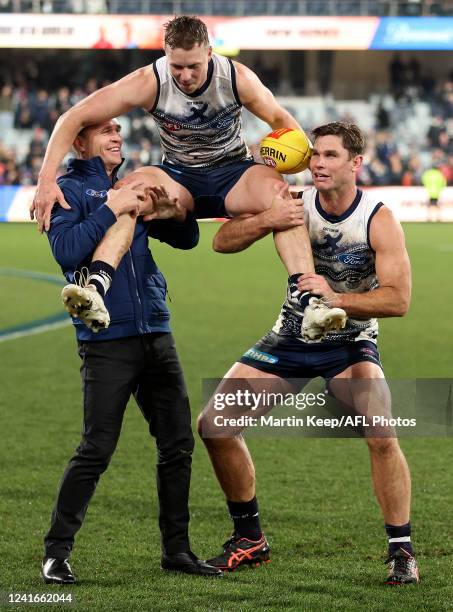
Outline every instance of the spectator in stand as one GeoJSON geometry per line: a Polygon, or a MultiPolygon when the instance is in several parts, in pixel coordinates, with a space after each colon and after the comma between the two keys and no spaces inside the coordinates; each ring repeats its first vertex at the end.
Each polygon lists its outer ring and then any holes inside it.
{"type": "Polygon", "coordinates": [[[377,131],[376,134],[376,141],[375,145],[377,158],[383,163],[386,164],[388,161],[390,156],[395,153],[396,149],[396,144],[392,139],[390,133],[386,131],[377,131]]]}
{"type": "Polygon", "coordinates": [[[378,130],[388,130],[390,127],[390,117],[389,113],[384,106],[382,100],[379,103],[376,113],[376,126],[378,130]]]}
{"type": "Polygon", "coordinates": [[[440,98],[441,98],[441,103],[443,115],[444,118],[447,119],[453,118],[453,81],[449,80],[443,86],[440,98]]]}
{"type": "Polygon", "coordinates": [[[46,90],[40,89],[35,96],[31,97],[31,102],[30,109],[32,117],[33,124],[43,128],[47,130],[49,127],[49,111],[50,105],[49,96],[46,90]]]}
{"type": "Polygon", "coordinates": [[[7,112],[13,112],[13,88],[11,84],[6,84],[1,88],[0,95],[0,113],[7,112]]]}
{"type": "Polygon", "coordinates": [[[421,67],[420,63],[414,55],[411,58],[405,67],[405,84],[412,87],[419,88],[421,83],[421,67]]]}
{"type": "Polygon", "coordinates": [[[55,104],[55,108],[58,113],[58,115],[62,114],[68,110],[73,106],[72,100],[70,98],[70,91],[68,87],[64,86],[59,88],[57,92],[56,102],[55,104]]]}
{"type": "Polygon", "coordinates": [[[14,113],[13,88],[11,84],[5,84],[0,91],[0,136],[13,127],[14,113]]]}
{"type": "Polygon", "coordinates": [[[396,150],[390,154],[388,159],[389,165],[389,171],[390,175],[389,184],[392,185],[401,185],[401,183],[405,169],[404,168],[403,161],[399,152],[396,150]]]}
{"type": "Polygon", "coordinates": [[[372,186],[385,186],[391,184],[391,174],[389,169],[387,165],[381,161],[380,157],[374,157],[371,161],[368,167],[369,172],[372,186]]]}
{"type": "Polygon", "coordinates": [[[444,129],[444,124],[442,116],[437,114],[432,117],[431,123],[427,133],[428,144],[430,148],[435,148],[440,146],[440,139],[439,141],[441,131],[444,129]]]}
{"type": "Polygon", "coordinates": [[[413,186],[420,185],[421,176],[422,172],[422,165],[420,157],[417,155],[412,155],[409,159],[407,164],[407,168],[403,174],[401,184],[404,186],[413,186]]]}
{"type": "Polygon", "coordinates": [[[390,88],[393,95],[397,98],[400,96],[403,89],[404,81],[404,65],[398,53],[395,53],[389,65],[389,72],[390,88]]]}
{"type": "Polygon", "coordinates": [[[452,186],[453,184],[453,153],[450,153],[445,163],[440,165],[439,168],[441,170],[445,177],[447,181],[448,186],[452,186]]]}

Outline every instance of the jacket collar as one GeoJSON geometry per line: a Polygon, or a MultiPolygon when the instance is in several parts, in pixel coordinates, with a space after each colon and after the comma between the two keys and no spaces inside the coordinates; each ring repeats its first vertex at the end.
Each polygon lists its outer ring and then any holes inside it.
{"type": "MultiPolygon", "coordinates": [[[[68,161],[67,170],[69,174],[72,173],[82,174],[86,176],[101,176],[110,181],[110,177],[107,175],[104,164],[101,157],[97,156],[87,160],[76,158],[72,158],[68,161]]],[[[117,173],[125,160],[123,157],[121,163],[114,168],[111,179],[113,185],[117,180],[117,173]]]]}

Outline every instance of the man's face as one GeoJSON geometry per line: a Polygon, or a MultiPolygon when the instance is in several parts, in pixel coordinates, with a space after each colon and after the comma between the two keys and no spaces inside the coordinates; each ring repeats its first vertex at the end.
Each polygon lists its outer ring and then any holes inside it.
{"type": "Polygon", "coordinates": [[[121,154],[122,138],[120,133],[121,127],[116,119],[112,119],[101,124],[87,128],[83,134],[77,138],[77,149],[83,159],[89,159],[96,156],[100,156],[106,167],[111,169],[122,162],[121,154]]]}
{"type": "Polygon", "coordinates": [[[189,50],[178,48],[172,48],[167,46],[165,50],[171,75],[174,78],[180,89],[186,93],[191,94],[201,87],[206,80],[208,69],[208,64],[212,54],[212,48],[205,45],[197,44],[189,50]]]}
{"type": "Polygon", "coordinates": [[[351,158],[348,150],[344,148],[341,136],[328,135],[318,137],[314,143],[313,153],[310,162],[310,169],[312,176],[314,185],[318,191],[325,192],[338,189],[355,183],[356,172],[360,168],[362,161],[362,156],[358,155],[351,158]]]}

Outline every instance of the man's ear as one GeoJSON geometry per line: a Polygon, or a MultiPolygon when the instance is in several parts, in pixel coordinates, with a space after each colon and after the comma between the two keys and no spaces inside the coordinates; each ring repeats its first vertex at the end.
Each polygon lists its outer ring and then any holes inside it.
{"type": "Polygon", "coordinates": [[[84,153],[85,149],[84,142],[83,144],[83,139],[78,136],[77,136],[73,144],[73,147],[78,155],[82,155],[84,153]]]}
{"type": "Polygon", "coordinates": [[[363,162],[363,156],[361,155],[356,155],[353,159],[353,171],[357,172],[361,167],[363,162]]]}

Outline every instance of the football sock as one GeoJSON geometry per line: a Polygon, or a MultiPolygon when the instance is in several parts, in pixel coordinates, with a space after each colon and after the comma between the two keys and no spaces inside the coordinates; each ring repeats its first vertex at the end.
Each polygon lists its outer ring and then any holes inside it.
{"type": "Polygon", "coordinates": [[[300,306],[301,312],[303,312],[308,304],[309,304],[309,300],[313,297],[321,297],[308,292],[301,293],[297,287],[297,283],[298,279],[302,274],[302,272],[291,275],[288,279],[288,292],[292,299],[297,301],[300,306]]]}
{"type": "Polygon", "coordinates": [[[262,533],[259,518],[258,503],[255,495],[253,499],[247,502],[239,502],[227,501],[229,512],[234,524],[235,535],[241,537],[256,541],[260,539],[262,533]]]}
{"type": "Polygon", "coordinates": [[[398,549],[402,548],[412,555],[413,553],[411,538],[411,525],[409,521],[406,525],[396,526],[385,524],[385,527],[388,538],[389,555],[393,555],[398,549]]]}
{"type": "Polygon", "coordinates": [[[89,271],[87,283],[95,286],[99,294],[104,297],[111,285],[115,272],[115,268],[114,268],[105,262],[98,260],[92,262],[89,268],[89,271]]]}

